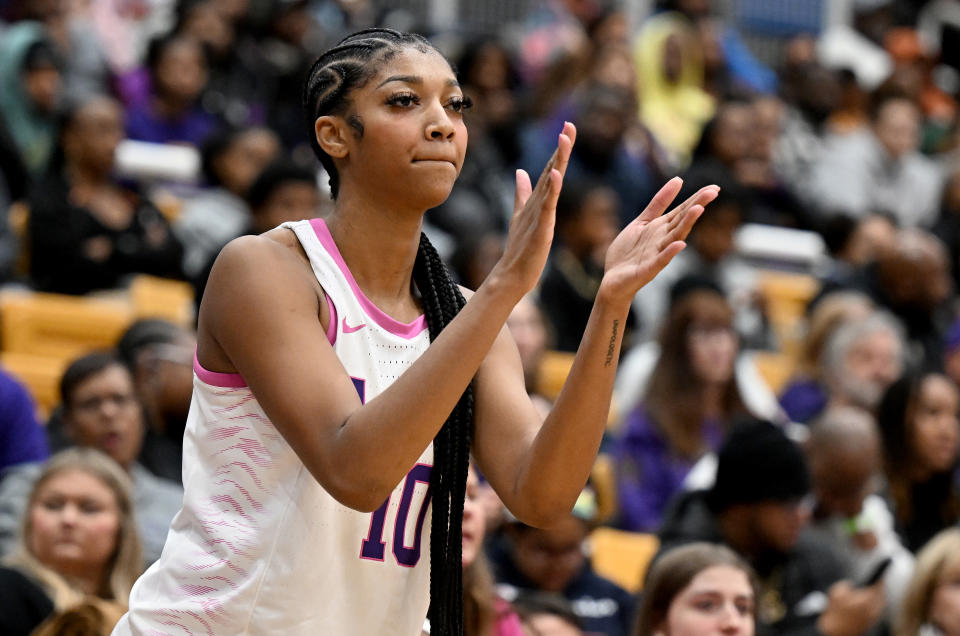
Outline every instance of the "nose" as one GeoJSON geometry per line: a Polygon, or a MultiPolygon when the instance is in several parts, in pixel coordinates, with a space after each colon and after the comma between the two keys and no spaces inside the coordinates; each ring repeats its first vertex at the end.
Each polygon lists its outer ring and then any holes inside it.
{"type": "Polygon", "coordinates": [[[425,128],[425,134],[428,139],[439,141],[452,139],[455,134],[455,128],[446,110],[437,102],[436,106],[428,111],[428,122],[425,128]]]}
{"type": "Polygon", "coordinates": [[[721,616],[719,625],[721,633],[725,635],[731,635],[740,634],[744,632],[745,621],[749,619],[745,617],[731,604],[726,604],[721,616]]]}
{"type": "Polygon", "coordinates": [[[67,504],[61,509],[60,520],[63,525],[71,526],[76,523],[79,511],[74,504],[67,504]]]}

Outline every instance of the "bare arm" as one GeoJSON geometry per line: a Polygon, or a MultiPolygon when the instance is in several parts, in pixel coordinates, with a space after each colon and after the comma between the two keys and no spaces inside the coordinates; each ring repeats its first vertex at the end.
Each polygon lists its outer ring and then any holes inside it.
{"type": "Polygon", "coordinates": [[[199,356],[204,360],[203,336],[206,332],[248,383],[267,415],[321,485],[341,503],[368,512],[379,507],[438,432],[488,352],[514,305],[536,282],[544,266],[553,232],[553,214],[575,131],[567,125],[556,152],[534,190],[525,174],[519,174],[517,205],[504,255],[484,284],[426,352],[385,391],[364,405],[318,324],[322,291],[290,249],[261,236],[240,239],[227,246],[212,271],[201,315],[199,356]],[[428,389],[429,399],[421,399],[428,389]]]}
{"type": "Polygon", "coordinates": [[[573,366],[555,405],[542,425],[523,389],[522,373],[516,348],[507,333],[502,334],[478,375],[478,398],[475,453],[479,466],[513,514],[531,525],[547,526],[570,511],[590,472],[605,427],[622,340],[623,327],[633,294],[656,275],[684,246],[682,242],[707,203],[716,196],[716,188],[706,187],[668,214],[660,216],[681,188],[679,180],[672,180],[656,196],[644,213],[626,228],[608,250],[604,277],[573,366]]]}

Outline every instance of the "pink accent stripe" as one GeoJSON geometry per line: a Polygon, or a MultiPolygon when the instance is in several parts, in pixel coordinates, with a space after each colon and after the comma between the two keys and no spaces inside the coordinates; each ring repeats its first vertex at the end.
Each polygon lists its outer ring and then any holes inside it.
{"type": "Polygon", "coordinates": [[[220,373],[207,370],[200,365],[197,355],[195,350],[193,365],[194,371],[198,378],[208,385],[227,388],[235,388],[246,387],[247,384],[240,374],[220,373]]]}
{"type": "Polygon", "coordinates": [[[329,294],[325,292],[329,313],[329,324],[326,332],[327,338],[331,345],[335,345],[337,334],[338,316],[335,304],[333,302],[329,294]]]}
{"type": "Polygon", "coordinates": [[[422,315],[410,323],[403,323],[396,320],[385,313],[366,297],[356,282],[333,239],[323,219],[317,218],[309,221],[321,244],[333,259],[345,277],[355,296],[369,317],[373,319],[380,327],[396,335],[406,339],[411,339],[419,335],[426,327],[425,316],[422,315]]]}

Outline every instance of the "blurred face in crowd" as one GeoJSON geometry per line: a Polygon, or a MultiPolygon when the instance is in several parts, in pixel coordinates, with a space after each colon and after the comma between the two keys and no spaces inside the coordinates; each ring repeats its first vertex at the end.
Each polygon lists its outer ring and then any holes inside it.
{"type": "Polygon", "coordinates": [[[57,104],[61,83],[61,74],[55,66],[41,66],[41,67],[28,70],[22,74],[22,83],[24,92],[37,110],[42,113],[47,114],[52,113],[57,104]]]}
{"type": "Polygon", "coordinates": [[[688,332],[688,346],[691,365],[697,377],[707,385],[724,385],[732,379],[738,346],[738,338],[731,325],[723,324],[700,324],[693,322],[688,332]]]}
{"type": "Polygon", "coordinates": [[[571,514],[560,523],[548,529],[515,526],[511,528],[513,543],[513,553],[514,563],[520,572],[542,591],[561,593],[583,567],[586,559],[583,550],[583,543],[589,533],[587,523],[571,514]]]}
{"type": "Polygon", "coordinates": [[[880,252],[894,247],[896,239],[896,227],[889,218],[877,215],[871,215],[861,220],[857,225],[852,234],[843,254],[844,259],[853,265],[862,266],[874,261],[880,252]]]}
{"type": "Polygon", "coordinates": [[[918,466],[933,473],[943,473],[951,470],[956,464],[960,439],[960,421],[958,421],[958,409],[960,409],[960,396],[956,387],[947,377],[939,374],[930,374],[923,379],[912,417],[911,443],[915,460],[918,466]]]}
{"type": "Polygon", "coordinates": [[[180,105],[189,105],[197,100],[207,83],[208,71],[203,51],[199,42],[190,38],[183,37],[170,42],[160,56],[154,76],[158,93],[180,105]]]}
{"type": "Polygon", "coordinates": [[[104,569],[116,550],[121,519],[119,507],[112,490],[97,477],[83,470],[69,469],[54,474],[40,486],[31,503],[26,536],[27,548],[41,563],[62,574],[89,577],[90,573],[104,569]]]}
{"type": "Polygon", "coordinates": [[[179,422],[179,427],[183,428],[188,413],[193,389],[193,355],[196,345],[196,338],[192,333],[184,331],[172,342],[152,345],[144,349],[137,357],[137,370],[136,387],[143,398],[168,427],[172,422],[179,422]]]}
{"type": "Polygon", "coordinates": [[[771,550],[782,553],[789,552],[796,545],[801,531],[810,519],[810,501],[806,499],[784,501],[769,501],[750,504],[746,504],[748,524],[754,535],[754,547],[760,552],[771,550]]]}
{"type": "Polygon", "coordinates": [[[593,188],[584,198],[579,211],[574,217],[564,222],[562,230],[564,242],[580,259],[591,258],[598,264],[602,263],[607,249],[617,235],[619,200],[615,192],[606,186],[593,188]]]}
{"type": "Polygon", "coordinates": [[[754,594],[749,578],[742,570],[726,565],[716,565],[703,570],[694,577],[686,588],[680,591],[670,604],[664,626],[660,631],[666,636],[714,636],[729,635],[750,636],[754,635],[754,594]]]}
{"type": "Polygon", "coordinates": [[[755,123],[754,109],[750,104],[732,103],[722,107],[717,116],[716,124],[711,142],[713,153],[716,157],[725,163],[731,164],[747,156],[754,133],[753,127],[755,123]]]}
{"type": "Polygon", "coordinates": [[[116,363],[92,375],[76,385],[65,408],[64,417],[68,432],[77,445],[96,448],[104,452],[125,468],[129,468],[140,452],[144,433],[143,412],[135,394],[133,380],[128,370],[116,363]]]}
{"type": "Polygon", "coordinates": [[[214,168],[226,188],[239,196],[243,196],[259,175],[280,153],[280,142],[273,132],[264,128],[253,128],[238,135],[233,141],[214,162],[214,168]]]}
{"type": "Polygon", "coordinates": [[[929,611],[929,622],[938,628],[946,636],[960,636],[960,555],[955,554],[945,564],[937,582],[931,601],[929,611]]]}
{"type": "Polygon", "coordinates": [[[462,530],[462,565],[465,569],[473,563],[482,549],[485,532],[485,516],[481,500],[481,487],[474,467],[470,465],[466,487],[466,494],[463,511],[462,530]]]}
{"type": "Polygon", "coordinates": [[[877,405],[884,391],[901,374],[901,344],[897,334],[886,329],[877,329],[862,337],[848,350],[843,360],[843,367],[837,377],[841,391],[851,403],[871,410],[877,405]]]}
{"type": "Polygon", "coordinates": [[[218,9],[214,0],[210,0],[206,2],[199,2],[188,10],[180,30],[181,34],[194,38],[200,42],[218,57],[228,52],[235,39],[234,24],[218,9]]]}
{"type": "Polygon", "coordinates": [[[534,300],[528,296],[524,296],[515,306],[507,320],[507,326],[517,345],[528,391],[534,390],[541,360],[547,346],[547,332],[542,315],[534,300]]]}
{"type": "Polygon", "coordinates": [[[314,218],[320,213],[321,199],[317,186],[313,183],[298,181],[287,181],[278,185],[260,208],[256,210],[254,216],[257,231],[264,232],[276,227],[283,222],[314,218]]]}
{"type": "Polygon", "coordinates": [[[717,263],[733,251],[736,230],[740,227],[742,218],[741,211],[739,204],[729,199],[711,208],[710,215],[702,216],[692,231],[690,237],[690,242],[702,258],[710,263],[717,263]]]}
{"type": "Polygon", "coordinates": [[[108,173],[112,170],[116,149],[125,136],[123,124],[123,114],[121,106],[111,98],[99,97],[87,102],[78,109],[70,126],[63,136],[64,152],[68,160],[99,173],[108,173]]]}
{"type": "Polygon", "coordinates": [[[879,141],[889,155],[895,159],[905,155],[916,150],[919,146],[921,118],[918,108],[911,101],[904,99],[891,99],[881,106],[876,115],[874,130],[879,141]]]}

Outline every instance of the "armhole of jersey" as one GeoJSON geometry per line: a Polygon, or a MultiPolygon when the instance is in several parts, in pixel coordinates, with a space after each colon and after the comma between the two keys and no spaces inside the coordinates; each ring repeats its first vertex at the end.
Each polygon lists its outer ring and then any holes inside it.
{"type": "Polygon", "coordinates": [[[328,340],[332,346],[335,345],[337,334],[338,316],[336,307],[329,293],[324,290],[324,295],[328,306],[329,322],[326,331],[326,335],[328,340]]]}

